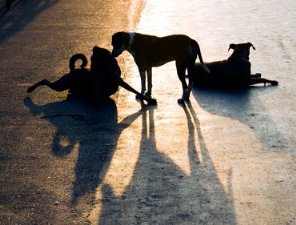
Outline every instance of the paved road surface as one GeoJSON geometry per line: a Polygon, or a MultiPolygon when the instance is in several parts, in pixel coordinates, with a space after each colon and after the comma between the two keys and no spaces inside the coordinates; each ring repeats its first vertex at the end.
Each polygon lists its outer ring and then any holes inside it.
{"type": "Polygon", "coordinates": [[[0,183],[0,224],[85,224],[88,220],[88,215],[94,204],[93,198],[95,189],[100,182],[99,178],[100,170],[109,152],[113,150],[112,143],[116,143],[117,121],[117,108],[115,101],[111,101],[100,111],[94,110],[91,104],[77,99],[66,99],[67,93],[57,93],[46,88],[42,88],[26,99],[26,88],[44,77],[53,80],[68,72],[69,57],[80,51],[90,57],[93,45],[109,48],[111,36],[115,31],[133,29],[136,23],[141,4],[129,1],[79,1],[39,0],[21,1],[15,0],[11,9],[7,14],[1,7],[0,26],[0,59],[1,63],[0,78],[0,125],[1,132],[0,141],[0,166],[1,170],[0,183]]]}
{"type": "MultiPolygon", "coordinates": [[[[226,0],[196,1],[147,0],[144,9],[139,17],[141,6],[129,1],[43,1],[15,1],[10,13],[2,13],[0,18],[1,84],[1,111],[0,117],[1,131],[0,224],[204,224],[296,224],[296,176],[296,124],[294,88],[296,84],[295,73],[295,22],[296,17],[294,1],[267,1],[253,2],[242,0],[230,3],[226,0]],[[205,61],[221,60],[229,56],[227,50],[230,43],[252,42],[257,50],[251,52],[252,71],[261,73],[264,78],[279,80],[279,87],[258,86],[247,90],[223,91],[204,89],[194,89],[190,103],[183,107],[176,103],[181,94],[181,86],[172,63],[153,70],[153,95],[158,101],[158,107],[145,107],[135,100],[134,95],[122,90],[98,111],[92,109],[91,104],[77,99],[66,99],[66,93],[56,93],[44,88],[27,98],[25,92],[28,85],[44,77],[54,79],[67,72],[68,58],[79,51],[90,56],[92,46],[96,44],[110,49],[110,36],[117,30],[129,30],[159,35],[185,33],[198,41],[205,61]]],[[[140,80],[137,70],[130,56],[126,53],[118,58],[126,80],[139,90],[140,80]]]]}
{"type": "MultiPolygon", "coordinates": [[[[230,43],[252,42],[257,50],[251,52],[252,72],[261,72],[263,77],[279,80],[279,87],[255,87],[247,90],[231,91],[218,91],[203,89],[194,89],[191,104],[181,107],[175,103],[181,95],[181,85],[177,78],[174,63],[153,70],[153,96],[158,99],[158,107],[147,111],[121,134],[110,165],[105,167],[107,171],[103,181],[97,189],[97,205],[91,215],[103,224],[118,220],[123,224],[127,223],[186,224],[296,224],[295,217],[296,213],[295,196],[296,181],[294,176],[296,169],[295,163],[296,127],[294,87],[295,83],[295,70],[293,66],[295,59],[295,12],[291,9],[295,8],[295,3],[291,1],[284,3],[265,1],[258,2],[240,1],[233,3],[226,1],[209,1],[205,2],[187,1],[157,1],[151,0],[146,3],[137,31],[162,36],[174,33],[185,33],[197,40],[200,44],[204,60],[211,61],[225,59],[230,55],[227,50],[230,43]],[[134,147],[127,151],[126,142],[132,134],[134,147]]],[[[122,90],[121,95],[126,102],[121,104],[126,106],[122,114],[126,116],[132,113],[136,105],[133,96],[122,90]]],[[[140,87],[136,66],[131,62],[132,72],[128,79],[136,87],[140,87]]]]}

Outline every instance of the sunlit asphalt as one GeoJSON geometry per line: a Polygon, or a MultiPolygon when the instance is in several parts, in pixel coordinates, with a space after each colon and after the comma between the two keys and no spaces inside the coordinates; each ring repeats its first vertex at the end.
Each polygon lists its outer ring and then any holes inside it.
{"type": "MultiPolygon", "coordinates": [[[[1,164],[1,205],[0,217],[13,224],[29,224],[33,222],[43,224],[168,224],[296,224],[296,177],[296,159],[295,155],[296,139],[295,66],[295,18],[295,1],[280,2],[276,1],[197,1],[147,0],[140,17],[137,13],[142,6],[134,1],[88,1],[83,3],[76,1],[32,1],[16,2],[9,13],[2,14],[0,20],[1,37],[0,42],[1,58],[1,130],[1,164]],[[195,88],[188,103],[182,106],[176,102],[182,93],[181,83],[178,79],[174,62],[153,69],[153,95],[158,101],[157,107],[140,105],[133,95],[122,89],[99,110],[94,110],[91,105],[77,99],[67,100],[66,93],[56,93],[45,88],[24,100],[26,87],[42,78],[54,79],[67,71],[68,59],[74,53],[81,52],[90,56],[93,44],[111,49],[110,40],[113,33],[122,30],[134,31],[162,36],[182,32],[199,42],[204,60],[208,62],[227,58],[231,52],[227,52],[230,43],[252,42],[257,51],[251,50],[250,58],[253,73],[261,73],[264,78],[280,81],[278,87],[257,86],[246,90],[219,90],[195,88]]],[[[140,91],[140,77],[132,58],[127,52],[118,58],[126,81],[140,91]]]]}

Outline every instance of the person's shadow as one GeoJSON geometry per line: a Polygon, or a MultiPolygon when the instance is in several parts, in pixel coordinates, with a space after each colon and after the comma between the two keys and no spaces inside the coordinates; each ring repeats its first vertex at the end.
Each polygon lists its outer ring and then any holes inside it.
{"type": "MultiPolygon", "coordinates": [[[[202,134],[197,116],[192,106],[189,104],[183,106],[188,126],[188,136],[184,133],[184,138],[188,137],[188,152],[190,163],[190,175],[185,174],[170,158],[158,150],[155,135],[154,109],[150,108],[148,112],[142,112],[142,134],[139,158],[135,167],[132,180],[122,196],[116,196],[112,188],[109,184],[104,184],[102,188],[102,208],[99,217],[98,224],[111,224],[115,222],[119,224],[230,224],[237,224],[235,211],[233,203],[231,184],[232,172],[230,168],[228,175],[228,185],[225,189],[219,180],[202,134]],[[198,137],[199,146],[197,146],[195,139],[196,133],[198,137]],[[196,153],[200,151],[202,159],[196,153]]],[[[168,149],[171,143],[167,143],[168,149]]]]}
{"type": "Polygon", "coordinates": [[[80,197],[86,194],[94,194],[101,181],[100,177],[104,178],[102,167],[108,165],[117,146],[117,141],[122,131],[126,128],[149,107],[143,104],[141,109],[137,112],[125,118],[119,124],[117,121],[117,108],[115,102],[111,99],[103,103],[98,110],[94,109],[91,103],[79,98],[70,96],[64,101],[50,103],[40,106],[33,103],[30,97],[25,98],[24,102],[34,116],[40,115],[40,118],[48,120],[57,130],[53,139],[52,148],[52,154],[58,157],[65,157],[74,150],[75,146],[78,146],[78,157],[75,168],[75,179],[72,196],[72,206],[76,205],[80,197]]]}

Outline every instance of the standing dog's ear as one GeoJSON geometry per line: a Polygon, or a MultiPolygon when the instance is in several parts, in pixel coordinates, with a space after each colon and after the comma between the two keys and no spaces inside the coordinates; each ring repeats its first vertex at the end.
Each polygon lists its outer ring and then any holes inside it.
{"type": "Polygon", "coordinates": [[[112,56],[115,57],[119,56],[123,51],[129,48],[129,44],[130,38],[128,33],[124,32],[116,32],[112,37],[112,41],[111,43],[113,47],[112,56]]]}
{"type": "Polygon", "coordinates": [[[256,50],[252,43],[248,42],[247,45],[250,47],[248,48],[252,47],[254,51],[255,50],[256,50]]]}
{"type": "Polygon", "coordinates": [[[232,43],[232,44],[229,45],[229,47],[228,51],[231,49],[236,50],[234,49],[238,46],[237,45],[232,43]]]}
{"type": "Polygon", "coordinates": [[[111,41],[112,46],[116,49],[119,49],[123,45],[127,48],[129,44],[129,38],[130,38],[128,33],[124,32],[119,32],[115,33],[112,37],[112,43],[111,41]]]}
{"type": "Polygon", "coordinates": [[[130,35],[128,33],[124,32],[122,32],[122,41],[126,48],[130,47],[129,46],[130,39],[130,35]]]}

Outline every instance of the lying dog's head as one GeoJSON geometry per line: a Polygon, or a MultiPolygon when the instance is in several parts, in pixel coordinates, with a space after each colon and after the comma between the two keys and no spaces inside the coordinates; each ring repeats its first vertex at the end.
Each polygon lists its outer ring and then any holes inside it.
{"type": "Polygon", "coordinates": [[[110,72],[119,76],[121,75],[121,71],[116,59],[111,55],[110,51],[109,51],[106,49],[95,46],[93,49],[93,54],[91,57],[91,70],[101,71],[105,71],[107,70],[110,72]]]}
{"type": "Polygon", "coordinates": [[[229,45],[229,47],[228,52],[231,49],[235,50],[229,58],[244,58],[248,60],[249,58],[250,50],[251,46],[254,50],[256,50],[252,43],[248,42],[249,43],[233,44],[233,43],[229,45]]]}
{"type": "Polygon", "coordinates": [[[106,49],[95,46],[93,49],[93,55],[91,57],[91,69],[101,69],[106,67],[110,62],[113,58],[111,55],[111,53],[106,49]]]}
{"type": "Polygon", "coordinates": [[[252,43],[248,42],[249,43],[235,44],[230,44],[228,51],[231,49],[236,50],[238,48],[250,49],[251,46],[254,50],[256,50],[252,43]]]}
{"type": "Polygon", "coordinates": [[[130,35],[128,33],[124,32],[116,32],[112,37],[112,43],[111,43],[113,47],[112,56],[116,57],[120,55],[124,50],[128,49],[130,40],[130,35]]]}

